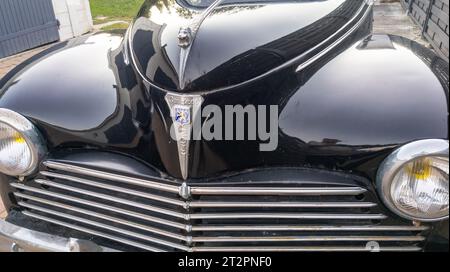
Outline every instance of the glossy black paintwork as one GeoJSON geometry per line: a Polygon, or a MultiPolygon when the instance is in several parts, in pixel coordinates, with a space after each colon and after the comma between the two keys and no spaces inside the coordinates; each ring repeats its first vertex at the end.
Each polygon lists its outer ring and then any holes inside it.
{"type": "Polygon", "coordinates": [[[131,31],[132,51],[141,72],[149,81],[167,90],[178,90],[184,92],[199,92],[229,87],[255,78],[293,59],[322,42],[343,28],[362,6],[365,1],[359,0],[312,0],[296,2],[281,1],[228,4],[216,8],[203,22],[190,48],[184,74],[180,75],[180,50],[177,37],[180,27],[188,26],[193,17],[199,14],[199,11],[191,10],[180,5],[175,1],[170,1],[165,5],[155,6],[152,1],[146,1],[136,20],[131,31]]]}
{"type": "Polygon", "coordinates": [[[55,127],[59,127],[73,131],[87,131],[97,127],[113,114],[118,103],[118,94],[117,89],[114,85],[115,75],[108,67],[113,64],[108,61],[107,49],[112,46],[118,46],[121,41],[119,37],[105,37],[99,36],[77,41],[68,51],[58,51],[40,59],[37,65],[31,65],[11,79],[8,89],[14,89],[25,90],[26,92],[5,91],[2,95],[2,101],[19,101],[17,111],[25,113],[31,112],[35,119],[44,120],[55,127]],[[32,96],[42,97],[38,103],[32,96]],[[95,54],[101,50],[102,54],[95,54]]]}
{"type": "MultiPolygon", "coordinates": [[[[204,104],[280,105],[279,147],[274,152],[259,152],[259,141],[193,141],[191,145],[189,180],[225,175],[252,168],[290,166],[319,168],[357,173],[372,180],[380,161],[395,147],[413,140],[428,138],[448,138],[448,64],[420,45],[400,37],[377,35],[363,39],[370,31],[371,17],[342,44],[304,70],[295,72],[300,63],[294,63],[267,76],[244,85],[220,91],[203,91],[204,104]]],[[[125,154],[155,168],[173,178],[180,178],[177,147],[169,135],[171,119],[164,97],[167,92],[142,80],[132,65],[125,65],[121,37],[101,34],[77,40],[60,49],[50,52],[13,75],[0,92],[0,107],[12,109],[31,119],[43,133],[51,154],[78,149],[92,149],[125,154]]],[[[143,47],[152,45],[141,43],[143,47]]]]}
{"type": "MultiPolygon", "coordinates": [[[[170,15],[163,13],[165,9],[178,5],[172,1],[147,1],[134,24],[134,47],[140,60],[137,66],[146,66],[145,74],[150,83],[140,77],[134,65],[127,65],[124,59],[125,44],[120,36],[105,34],[90,36],[57,45],[19,66],[0,81],[0,108],[7,108],[19,112],[34,122],[45,138],[50,158],[64,158],[84,163],[91,167],[103,167],[140,176],[157,176],[181,182],[177,146],[168,134],[172,120],[164,96],[171,90],[201,94],[204,99],[203,106],[210,104],[279,105],[279,146],[274,152],[259,152],[259,141],[192,141],[190,150],[188,183],[222,181],[252,179],[249,173],[271,173],[275,175],[298,169],[329,170],[361,176],[373,182],[379,163],[395,148],[410,141],[429,138],[448,139],[448,107],[449,79],[448,64],[429,50],[414,42],[397,36],[376,35],[370,36],[371,20],[370,16],[342,43],[305,69],[296,71],[303,58],[263,77],[233,86],[261,73],[249,63],[245,72],[248,53],[258,46],[264,53],[267,45],[290,40],[288,34],[307,29],[319,31],[324,26],[306,21],[323,16],[321,12],[314,15],[282,18],[282,14],[290,14],[293,4],[275,5],[279,10],[265,18],[260,13],[264,8],[250,10],[238,8],[216,13],[211,16],[200,33],[187,66],[186,88],[180,91],[177,71],[179,50],[175,37],[181,23],[170,18],[189,17],[199,11],[176,10],[170,15]],[[245,23],[226,19],[240,14],[250,15],[245,23]],[[227,83],[226,75],[237,71],[240,76],[227,83]],[[278,27],[284,22],[292,22],[285,28],[278,27]]],[[[436,227],[426,249],[448,244],[448,221],[436,227]]],[[[0,174],[0,193],[9,192],[6,176],[0,174]]],[[[339,1],[317,2],[309,4],[331,8],[339,1]]],[[[320,34],[302,42],[324,39],[320,34]]],[[[267,67],[272,68],[277,64],[261,58],[269,63],[267,67]]],[[[284,55],[286,61],[294,56],[284,55]]]]}

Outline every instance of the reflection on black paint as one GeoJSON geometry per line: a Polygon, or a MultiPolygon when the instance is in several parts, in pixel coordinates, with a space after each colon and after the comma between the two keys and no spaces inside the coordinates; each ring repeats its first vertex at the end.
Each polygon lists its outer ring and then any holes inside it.
{"type": "MultiPolygon", "coordinates": [[[[153,32],[149,30],[145,30],[139,29],[134,33],[133,40],[133,49],[135,54],[137,58],[138,64],[142,64],[143,65],[147,64],[150,60],[151,57],[155,55],[155,48],[149,45],[153,39],[153,32]]],[[[140,67],[141,69],[146,70],[146,66],[142,66],[144,67],[140,67]]]]}
{"type": "MultiPolygon", "coordinates": [[[[314,47],[341,29],[357,12],[361,5],[360,1],[346,1],[332,12],[321,19],[288,35],[281,38],[247,51],[222,64],[206,74],[201,76],[186,87],[189,90],[210,90],[237,84],[249,80],[265,73],[302,54],[314,47]]],[[[228,12],[240,12],[242,7],[229,7],[219,8],[216,13],[221,12],[221,9],[228,9],[228,12]]],[[[195,71],[195,62],[192,66],[188,66],[190,71],[195,71]]],[[[325,45],[330,44],[341,36],[338,36],[325,45]]],[[[348,31],[351,25],[342,31],[348,31]]],[[[251,8],[262,7],[260,6],[251,6],[251,8]]],[[[190,77],[194,80],[194,75],[190,77]]]]}
{"type": "Polygon", "coordinates": [[[111,127],[104,131],[104,133],[109,142],[114,142],[118,145],[124,144],[128,144],[134,140],[137,135],[137,128],[133,124],[131,111],[128,107],[124,107],[122,116],[120,122],[111,127]]]}
{"type": "MultiPolygon", "coordinates": [[[[162,4],[157,1],[146,1],[146,6],[135,21],[132,34],[133,43],[140,43],[133,46],[139,69],[150,81],[165,89],[184,92],[205,91],[226,87],[245,82],[261,75],[300,55],[328,38],[339,30],[344,32],[354,25],[344,26],[355,15],[364,2],[360,0],[335,0],[331,1],[323,1],[269,2],[261,1],[257,3],[226,2],[224,6],[220,6],[206,18],[194,40],[186,65],[184,78],[178,76],[180,49],[177,45],[177,35],[180,27],[188,25],[195,11],[182,6],[175,2],[169,2],[162,4]],[[144,35],[139,31],[152,32],[152,38],[148,32],[144,35]],[[141,41],[146,41],[146,48],[142,47],[141,41]],[[151,4],[157,5],[157,9],[152,9],[151,4]],[[184,81],[182,85],[178,82],[180,78],[184,81]],[[254,22],[260,22],[257,26],[253,27],[254,22]],[[179,89],[181,85],[186,86],[183,90],[179,89]],[[227,19],[227,24],[219,23],[227,19]]],[[[336,36],[325,44],[321,44],[316,50],[321,50],[336,40],[340,35],[336,36]]]]}

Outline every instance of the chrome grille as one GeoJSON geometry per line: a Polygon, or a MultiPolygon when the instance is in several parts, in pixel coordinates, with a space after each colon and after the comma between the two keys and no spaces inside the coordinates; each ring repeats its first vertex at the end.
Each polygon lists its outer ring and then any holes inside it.
{"type": "Polygon", "coordinates": [[[301,187],[286,183],[270,183],[233,187],[222,184],[202,185],[188,185],[157,178],[149,180],[101,171],[55,161],[45,161],[46,168],[33,181],[12,183],[18,205],[23,208],[23,214],[41,220],[128,246],[129,250],[172,251],[365,251],[368,241],[378,242],[384,251],[417,251],[421,249],[427,227],[409,225],[390,218],[381,211],[368,189],[359,186],[307,184],[301,187]]]}

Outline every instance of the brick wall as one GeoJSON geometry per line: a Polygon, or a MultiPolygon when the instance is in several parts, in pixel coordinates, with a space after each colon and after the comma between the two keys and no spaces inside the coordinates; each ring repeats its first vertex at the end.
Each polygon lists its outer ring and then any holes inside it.
{"type": "Polygon", "coordinates": [[[437,52],[448,61],[449,59],[449,0],[400,0],[403,6],[409,13],[409,14],[418,25],[422,28],[424,36],[428,39],[437,52]]]}

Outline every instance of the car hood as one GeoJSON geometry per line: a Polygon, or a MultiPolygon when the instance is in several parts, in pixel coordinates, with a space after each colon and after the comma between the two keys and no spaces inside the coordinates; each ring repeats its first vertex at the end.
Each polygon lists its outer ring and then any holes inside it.
{"type": "Polygon", "coordinates": [[[364,5],[364,0],[321,0],[257,2],[259,1],[232,3],[226,1],[205,15],[205,11],[181,5],[175,1],[154,1],[148,0],[144,4],[129,33],[129,46],[134,63],[140,74],[155,85],[167,90],[185,92],[199,92],[230,87],[250,81],[269,73],[278,67],[310,51],[344,28],[351,19],[355,17],[364,5]],[[188,50],[183,50],[179,45],[178,35],[181,28],[190,26],[201,17],[202,19],[197,31],[192,35],[192,42],[188,50]]]}

